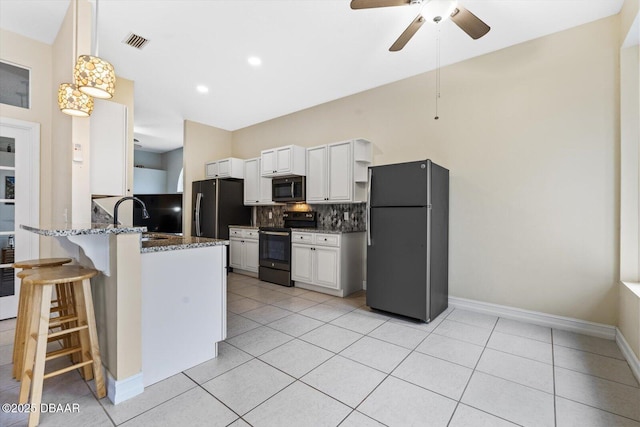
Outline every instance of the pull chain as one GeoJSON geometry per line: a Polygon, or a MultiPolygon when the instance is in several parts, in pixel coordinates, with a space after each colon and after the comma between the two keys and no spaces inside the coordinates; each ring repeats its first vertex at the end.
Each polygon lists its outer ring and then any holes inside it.
{"type": "Polygon", "coordinates": [[[440,96],[440,30],[438,27],[438,32],[436,40],[436,70],[435,75],[436,79],[435,96],[435,108],[436,112],[434,120],[439,120],[438,111],[438,103],[440,96]]]}

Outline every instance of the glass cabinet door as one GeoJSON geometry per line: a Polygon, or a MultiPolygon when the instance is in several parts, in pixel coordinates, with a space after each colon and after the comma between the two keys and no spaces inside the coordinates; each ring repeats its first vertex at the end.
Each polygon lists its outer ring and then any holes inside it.
{"type": "Polygon", "coordinates": [[[16,167],[15,158],[16,143],[15,139],[8,137],[0,137],[0,298],[5,297],[16,296],[15,275],[12,266],[15,260],[14,254],[15,250],[15,176],[16,167]]]}

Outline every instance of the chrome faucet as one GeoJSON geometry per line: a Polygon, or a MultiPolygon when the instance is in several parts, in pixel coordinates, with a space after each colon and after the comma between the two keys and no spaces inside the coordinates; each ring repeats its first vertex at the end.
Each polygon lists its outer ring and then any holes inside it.
{"type": "Polygon", "coordinates": [[[150,218],[150,216],[146,208],[146,207],[145,203],[138,198],[136,197],[131,196],[127,197],[124,197],[119,200],[118,201],[115,205],[114,210],[114,225],[117,226],[118,224],[118,213],[119,205],[123,202],[127,200],[132,200],[137,203],[141,205],[142,209],[142,219],[146,219],[150,218]]]}

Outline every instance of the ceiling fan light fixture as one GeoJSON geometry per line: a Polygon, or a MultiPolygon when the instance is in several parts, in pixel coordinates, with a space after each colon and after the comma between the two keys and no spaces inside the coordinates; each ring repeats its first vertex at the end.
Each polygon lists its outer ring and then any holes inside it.
{"type": "Polygon", "coordinates": [[[425,3],[421,13],[425,18],[427,20],[432,22],[439,23],[444,21],[448,19],[455,10],[457,6],[458,2],[455,0],[432,0],[425,3]]]}
{"type": "Polygon", "coordinates": [[[58,103],[60,111],[68,115],[79,117],[86,117],[90,116],[94,106],[93,98],[85,93],[81,92],[75,84],[64,83],[59,85],[58,96],[58,103]]]}
{"type": "Polygon", "coordinates": [[[89,55],[81,55],[78,59],[74,68],[74,77],[75,81],[78,86],[80,91],[94,97],[104,99],[112,98],[115,92],[115,88],[116,78],[113,66],[108,62],[98,57],[89,55]]]}

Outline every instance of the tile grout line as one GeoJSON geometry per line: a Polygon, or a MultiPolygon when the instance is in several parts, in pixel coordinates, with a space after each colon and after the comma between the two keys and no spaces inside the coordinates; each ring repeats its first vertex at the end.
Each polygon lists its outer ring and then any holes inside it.
{"type": "MultiPolygon", "coordinates": [[[[453,419],[453,418],[470,383],[476,371],[476,369],[481,360],[483,355],[487,348],[488,343],[492,335],[499,320],[499,316],[495,321],[490,333],[485,343],[482,351],[475,364],[464,388],[461,393],[459,398],[447,424],[448,427],[453,419]]],[[[496,416],[494,413],[490,415],[496,416]]]]}

